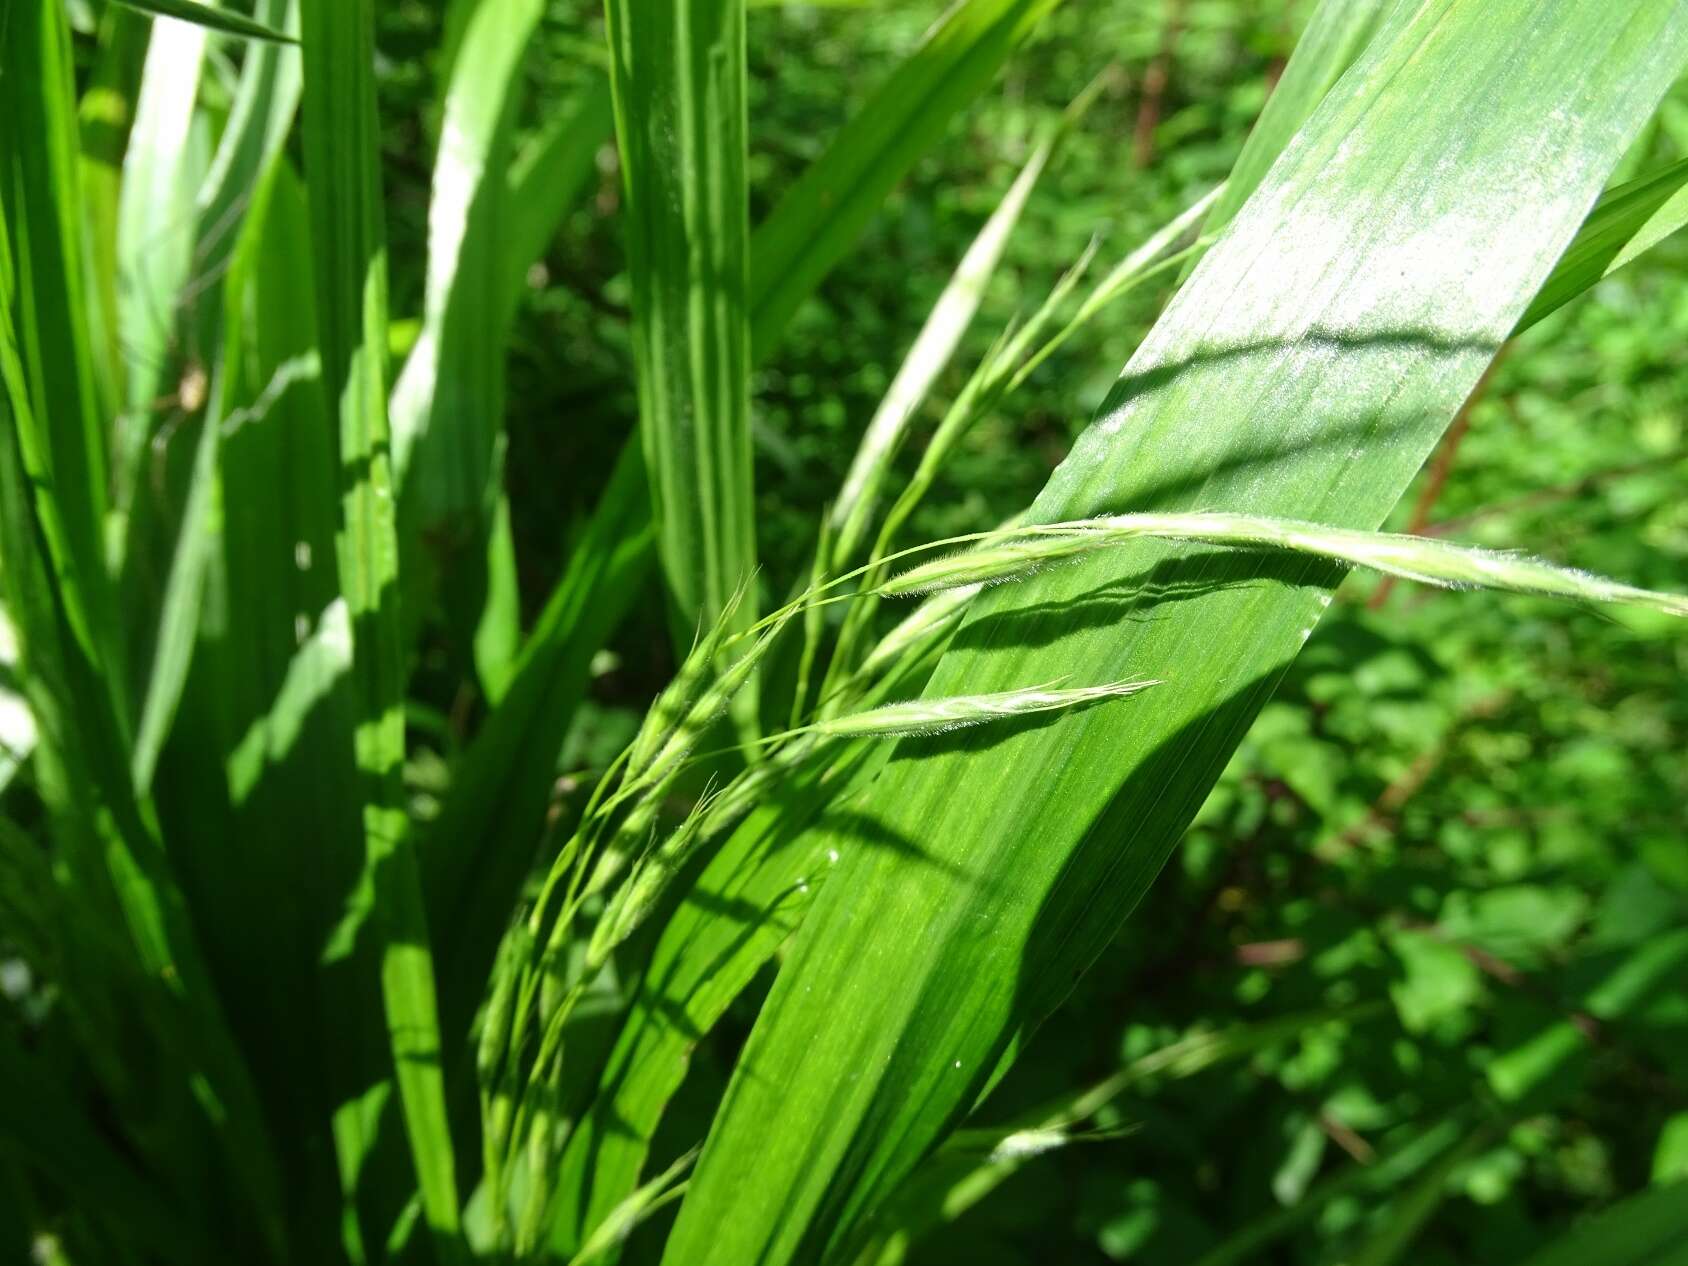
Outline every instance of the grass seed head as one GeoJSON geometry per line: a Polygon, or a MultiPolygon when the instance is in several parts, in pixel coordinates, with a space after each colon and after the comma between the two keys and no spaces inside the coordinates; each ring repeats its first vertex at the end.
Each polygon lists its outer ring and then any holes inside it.
{"type": "Polygon", "coordinates": [[[988,538],[977,547],[921,563],[882,583],[876,591],[886,597],[920,596],[966,586],[992,585],[1022,579],[1051,563],[1066,560],[1106,543],[1083,535],[1030,536],[1007,534],[988,538]]]}
{"type": "Polygon", "coordinates": [[[838,737],[933,735],[1005,718],[1061,710],[1132,695],[1161,683],[1157,680],[1130,680],[1076,688],[1032,687],[1002,692],[914,700],[820,721],[811,726],[813,733],[838,737]]]}

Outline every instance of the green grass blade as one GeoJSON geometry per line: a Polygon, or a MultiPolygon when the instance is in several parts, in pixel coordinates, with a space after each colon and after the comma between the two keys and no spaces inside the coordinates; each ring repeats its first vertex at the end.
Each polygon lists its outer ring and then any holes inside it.
{"type": "Polygon", "coordinates": [[[83,89],[78,111],[82,150],[81,177],[86,244],[89,324],[102,417],[114,417],[121,411],[125,361],[117,319],[117,227],[126,143],[132,123],[151,22],[136,12],[113,5],[100,22],[98,50],[90,78],[83,89]]]}
{"type": "Polygon", "coordinates": [[[447,91],[429,209],[429,253],[423,315],[418,340],[394,386],[391,405],[395,472],[405,507],[406,532],[484,544],[498,482],[495,460],[503,423],[507,237],[507,170],[510,164],[512,119],[523,57],[544,6],[536,0],[485,0],[474,11],[447,91]]]}
{"type": "Polygon", "coordinates": [[[215,546],[216,466],[221,421],[213,415],[201,419],[189,488],[163,594],[150,665],[145,681],[131,758],[131,778],[138,792],[145,795],[150,789],[162,746],[173,722],[191,666],[207,568],[215,546]]]}
{"type": "MultiPolygon", "coordinates": [[[[825,887],[770,996],[716,1122],[666,1251],[675,1264],[820,1260],[947,1132],[1107,943],[1164,861],[1254,715],[1315,624],[1335,577],[1326,563],[1278,567],[1159,544],[979,595],[926,691],[933,697],[1071,675],[1084,682],[1147,675],[1168,680],[1138,707],[1095,710],[1048,725],[902,744],[877,786],[873,821],[825,887]],[[1154,619],[1129,620],[1126,612],[1152,603],[1154,619]]],[[[1397,7],[1337,93],[1328,96],[1165,313],[1086,434],[1033,507],[1034,521],[1122,510],[1196,510],[1218,505],[1373,529],[1388,512],[1568,244],[1619,156],[1688,58],[1688,14],[1662,0],[1617,10],[1488,0],[1425,0],[1397,7]]]]}
{"type": "Polygon", "coordinates": [[[459,1238],[458,1200],[446,1105],[434,977],[418,867],[402,799],[404,728],[397,534],[390,462],[386,391],[387,287],[373,68],[373,5],[370,0],[305,0],[301,10],[304,62],[304,141],[316,268],[323,387],[338,419],[343,521],[336,549],[351,628],[360,713],[355,753],[363,787],[365,862],[373,929],[379,940],[380,977],[398,1088],[427,1223],[443,1256],[456,1257],[459,1238]]]}
{"type": "Polygon", "coordinates": [[[1524,331],[1688,223],[1688,159],[1612,188],[1603,196],[1520,321],[1514,333],[1524,331]]]}
{"type": "MultiPolygon", "coordinates": [[[[428,265],[420,334],[395,385],[391,405],[396,479],[400,489],[400,536],[409,592],[421,608],[436,587],[444,590],[457,644],[470,645],[483,689],[490,698],[499,692],[519,640],[514,555],[500,469],[504,434],[506,346],[517,293],[508,281],[513,226],[563,209],[539,205],[524,212],[511,196],[508,173],[523,59],[544,8],[536,0],[490,0],[451,11],[462,15],[461,56],[453,49],[430,200],[428,265]]],[[[548,190],[523,191],[538,198],[548,190]]]]}
{"type": "Polygon", "coordinates": [[[595,173],[598,150],[613,136],[613,100],[608,76],[594,75],[563,110],[547,121],[517,155],[509,173],[507,248],[509,303],[513,308],[525,284],[528,271],[544,254],[564,216],[582,196],[595,173]]]}
{"type": "MultiPolygon", "coordinates": [[[[286,142],[296,117],[302,85],[300,52],[295,48],[264,42],[246,51],[233,103],[210,168],[196,199],[198,218],[198,271],[207,279],[221,276],[238,236],[234,222],[254,195],[272,160],[286,142]]],[[[291,34],[298,30],[298,0],[258,0],[253,15],[266,25],[291,34]]],[[[215,325],[200,336],[204,348],[218,347],[215,325]]],[[[208,322],[221,313],[220,304],[205,304],[203,310],[208,322]]]]}
{"type": "Polygon", "coordinates": [[[254,40],[288,44],[297,43],[297,39],[281,30],[243,16],[239,13],[213,7],[198,0],[113,0],[117,4],[153,16],[170,18],[222,33],[254,40]]]}
{"type": "Polygon", "coordinates": [[[108,574],[104,544],[108,504],[105,436],[94,382],[92,349],[86,314],[78,155],[69,33],[62,4],[52,0],[24,0],[8,6],[0,31],[0,112],[8,121],[0,136],[7,224],[16,253],[11,302],[15,304],[22,374],[32,419],[53,419],[40,429],[41,450],[33,456],[36,472],[47,480],[56,520],[58,583],[66,594],[67,616],[87,655],[114,670],[107,683],[122,734],[129,722],[115,589],[108,574]]]}
{"type": "MultiPolygon", "coordinates": [[[[641,433],[663,568],[673,600],[676,643],[684,646],[727,611],[730,597],[755,570],[756,552],[749,398],[748,221],[745,17],[742,0],[610,0],[606,7],[618,143],[623,166],[624,210],[641,433]]],[[[755,730],[756,694],[746,689],[734,714],[747,735],[755,730]]],[[[748,629],[756,615],[753,593],[734,608],[732,629],[748,629]]]]}
{"type": "Polygon", "coordinates": [[[754,236],[751,246],[751,337],[753,362],[766,358],[796,310],[844,255],[891,190],[915,162],[944,136],[953,117],[989,84],[1008,57],[1060,0],[958,0],[782,199],[754,236]]]}
{"type": "Polygon", "coordinates": [[[1371,40],[1391,5],[1390,0],[1320,0],[1234,165],[1226,185],[1204,222],[1204,231],[1213,234],[1230,222],[1255,190],[1297,132],[1371,40]]]}
{"type": "Polygon", "coordinates": [[[195,195],[208,161],[207,138],[203,118],[196,128],[197,98],[207,42],[206,28],[179,22],[154,23],[124,164],[117,230],[117,314],[127,372],[127,386],[113,456],[113,478],[119,507],[126,507],[133,497],[137,471],[152,430],[166,374],[175,357],[182,293],[194,268],[195,195]]]}
{"type": "Polygon", "coordinates": [[[1688,1261],[1688,1184],[1679,1183],[1657,1187],[1620,1202],[1592,1218],[1574,1225],[1545,1249],[1526,1258],[1525,1266],[1681,1266],[1688,1261]]]}

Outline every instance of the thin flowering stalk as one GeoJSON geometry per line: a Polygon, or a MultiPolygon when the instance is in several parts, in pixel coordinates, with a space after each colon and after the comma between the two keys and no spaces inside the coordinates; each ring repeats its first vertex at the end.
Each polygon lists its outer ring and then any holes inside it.
{"type": "Polygon", "coordinates": [[[860,685],[892,670],[912,651],[932,638],[954,627],[972,600],[983,589],[981,584],[947,587],[935,593],[889,631],[867,654],[846,685],[860,685]]]}
{"type": "MultiPolygon", "coordinates": [[[[794,727],[799,724],[807,706],[813,669],[825,628],[824,604],[813,603],[803,607],[803,640],[793,689],[789,725],[794,727]]],[[[823,585],[833,549],[833,532],[830,513],[822,513],[818,537],[812,561],[808,591],[816,591],[823,585]]]]}
{"type": "Polygon", "coordinates": [[[914,417],[972,321],[1026,202],[1057,145],[1080,123],[1102,91],[1118,72],[1111,66],[1099,74],[1078,94],[1033,152],[998,207],[976,237],[934,307],[865,432],[835,504],[826,517],[836,534],[828,559],[836,567],[849,562],[865,540],[881,488],[914,417]]]}
{"type": "Polygon", "coordinates": [[[1080,328],[1105,307],[1165,270],[1199,256],[1212,242],[1213,238],[1202,236],[1182,248],[1172,249],[1202,220],[1227,186],[1222,182],[1129,253],[1093,287],[1069,322],[1028,359],[1017,372],[1010,388],[1017,385],[1080,328]]]}

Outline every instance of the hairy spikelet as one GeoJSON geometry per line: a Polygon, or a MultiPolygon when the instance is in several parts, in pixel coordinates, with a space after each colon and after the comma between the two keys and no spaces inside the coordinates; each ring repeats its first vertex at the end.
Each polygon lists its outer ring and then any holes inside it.
{"type": "Polygon", "coordinates": [[[716,670],[718,656],[731,626],[734,613],[746,591],[747,581],[735,590],[719,619],[696,643],[669,684],[653,702],[629,749],[625,776],[630,782],[649,770],[659,750],[687,720],[707,689],[716,670]]]}
{"type": "Polygon", "coordinates": [[[672,880],[701,841],[711,797],[704,797],[681,825],[639,861],[627,882],[616,891],[595,928],[587,949],[586,960],[589,969],[594,970],[607,961],[611,952],[633,934],[655,907],[672,880]]]}
{"type": "Polygon", "coordinates": [[[1066,689],[1039,686],[1003,692],[908,701],[817,722],[809,728],[812,733],[836,737],[931,735],[1011,717],[1063,710],[1095,702],[1125,697],[1162,683],[1157,680],[1137,680],[1066,689]]]}
{"type": "Polygon", "coordinates": [[[1643,589],[1517,553],[1487,550],[1420,536],[1357,531],[1292,520],[1228,514],[1187,514],[1183,515],[1123,515],[1094,520],[1094,530],[1111,535],[1157,535],[1224,545],[1243,545],[1284,549],[1310,554],[1441,587],[1494,589],[1510,592],[1644,607],[1688,617],[1688,597],[1643,589]]]}
{"type": "Polygon", "coordinates": [[[886,596],[918,595],[958,586],[1004,583],[1026,577],[1048,563],[1073,559],[1095,550],[1146,537],[1183,540],[1224,546],[1288,550],[1446,588],[1477,588],[1648,608],[1688,617],[1688,597],[1643,589],[1519,554],[1480,549],[1419,536],[1357,531],[1295,520],[1222,513],[1126,514],[1025,528],[986,537],[975,548],[911,568],[879,587],[886,596]]]}
{"type": "Polygon", "coordinates": [[[943,589],[933,594],[880,640],[863,660],[855,675],[858,680],[871,681],[892,670],[906,655],[954,625],[980,590],[980,585],[962,585],[943,589]]]}
{"type": "Polygon", "coordinates": [[[798,608],[792,607],[783,613],[736,659],[696,696],[636,773],[630,768],[624,784],[629,787],[656,782],[670,775],[711,725],[722,716],[745,685],[772,643],[798,608]]]}
{"type": "Polygon", "coordinates": [[[1080,557],[1108,542],[1081,535],[1028,536],[1017,534],[987,537],[978,546],[924,562],[883,582],[874,592],[886,597],[906,597],[923,596],[968,586],[976,592],[979,587],[1024,579],[1050,564],[1080,557]]]}

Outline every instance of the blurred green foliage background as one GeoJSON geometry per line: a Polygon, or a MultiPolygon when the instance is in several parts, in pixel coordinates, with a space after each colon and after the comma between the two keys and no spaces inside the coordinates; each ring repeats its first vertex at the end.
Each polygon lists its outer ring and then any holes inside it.
{"type": "MultiPolygon", "coordinates": [[[[1242,1261],[1389,1261],[1393,1231],[1423,1225],[1409,1258],[1422,1263],[1512,1261],[1597,1205],[1688,1170],[1688,646],[1660,623],[1484,594],[1430,592],[1356,577],[1342,592],[1135,920],[984,1108],[985,1118],[1007,1119],[1192,1035],[1265,1031],[1221,1057],[1136,1078],[1097,1115],[1098,1139],[1015,1165],[998,1191],[919,1243],[912,1260],[931,1263],[1188,1262],[1260,1230],[1242,1261]]],[[[804,569],[820,514],[897,363],[968,242],[1007,187],[1035,136],[1093,76],[1111,67],[1107,90],[1039,187],[946,385],[951,394],[1002,329],[1037,303],[1093,238],[1112,259],[1224,177],[1311,7],[1286,0],[1077,0],[1057,10],[990,93],[901,187],[756,379],[754,427],[766,586],[782,592],[804,569]]],[[[1688,587],[1688,244],[1676,240],[1527,334],[1504,357],[1390,525],[1530,552],[1658,589],[1688,587]]],[[[531,277],[512,349],[509,477],[525,600],[542,600],[635,415],[613,155],[606,141],[595,182],[531,277]]],[[[750,15],[753,223],[939,12],[922,4],[756,7],[750,15]]],[[[908,539],[977,530],[1026,505],[1080,431],[1168,293],[1149,286],[1079,333],[967,442],[908,539]]],[[[394,313],[416,312],[421,300],[440,6],[412,0],[382,6],[380,41],[394,313]]],[[[593,764],[624,741],[672,662],[654,593],[603,658],[564,763],[593,764]]],[[[599,73],[601,13],[582,0],[556,0],[530,62],[536,123],[599,73]]],[[[665,1130],[675,1154],[702,1131],[760,995],[754,991],[704,1050],[665,1130]]],[[[1678,90],[1615,179],[1688,154],[1688,91],[1678,90]]]]}

